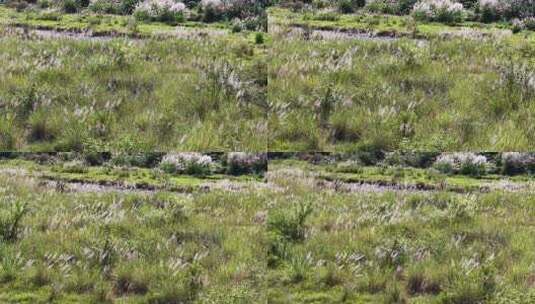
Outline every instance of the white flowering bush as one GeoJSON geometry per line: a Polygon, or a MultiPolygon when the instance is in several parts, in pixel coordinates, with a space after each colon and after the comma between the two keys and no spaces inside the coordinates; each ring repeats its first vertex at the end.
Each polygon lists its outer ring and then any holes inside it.
{"type": "Polygon", "coordinates": [[[444,22],[449,23],[459,22],[463,21],[464,17],[464,9],[462,4],[448,0],[422,0],[415,4],[412,12],[414,17],[419,20],[432,21],[444,22]]]}
{"type": "Polygon", "coordinates": [[[201,153],[192,152],[190,153],[172,153],[165,155],[162,159],[160,163],[160,168],[165,172],[173,174],[178,173],[178,174],[201,175],[207,175],[211,173],[214,163],[210,156],[201,154],[201,153]]]}
{"type": "Polygon", "coordinates": [[[186,7],[185,4],[181,2],[177,2],[173,0],[145,0],[137,5],[134,11],[134,16],[139,20],[147,21],[176,22],[183,22],[186,11],[186,7]]]}
{"type": "Polygon", "coordinates": [[[243,174],[248,174],[252,173],[257,174],[263,174],[267,169],[267,158],[266,154],[238,152],[233,152],[228,154],[226,159],[227,171],[228,174],[238,175],[243,174]]]}
{"type": "Polygon", "coordinates": [[[467,175],[478,176],[482,175],[486,173],[489,165],[485,156],[479,155],[474,153],[463,152],[459,153],[444,153],[439,156],[434,163],[433,167],[441,172],[448,174],[462,174],[467,175]]]}

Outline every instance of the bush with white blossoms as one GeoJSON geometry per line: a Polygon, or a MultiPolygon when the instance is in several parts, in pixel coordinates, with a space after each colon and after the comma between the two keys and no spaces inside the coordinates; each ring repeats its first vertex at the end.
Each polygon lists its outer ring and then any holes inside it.
{"type": "Polygon", "coordinates": [[[489,166],[486,157],[478,154],[465,152],[459,153],[444,153],[439,156],[434,163],[433,167],[441,172],[448,174],[460,174],[478,176],[482,175],[486,173],[489,166]]]}
{"type": "Polygon", "coordinates": [[[179,22],[184,20],[184,16],[186,12],[186,8],[185,4],[181,2],[177,2],[173,0],[145,0],[137,5],[134,11],[134,15],[137,19],[142,20],[147,20],[167,22],[179,22]]]}
{"type": "Polygon", "coordinates": [[[414,17],[419,20],[432,21],[444,22],[448,23],[459,22],[463,21],[464,17],[464,9],[462,3],[454,2],[450,0],[422,0],[415,4],[412,12],[414,17]]]}
{"type": "Polygon", "coordinates": [[[173,174],[176,173],[180,174],[199,175],[206,175],[211,173],[214,163],[210,156],[201,154],[201,153],[192,152],[190,153],[172,153],[165,155],[162,159],[160,163],[160,168],[165,172],[173,174]]]}
{"type": "Polygon", "coordinates": [[[231,152],[227,156],[226,161],[227,169],[227,173],[230,174],[236,175],[253,173],[258,174],[263,174],[267,169],[267,158],[266,154],[260,153],[231,152]]]}

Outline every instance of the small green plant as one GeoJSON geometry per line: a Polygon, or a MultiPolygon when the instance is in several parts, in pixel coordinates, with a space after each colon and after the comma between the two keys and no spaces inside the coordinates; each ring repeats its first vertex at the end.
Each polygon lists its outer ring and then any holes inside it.
{"type": "Polygon", "coordinates": [[[264,37],[263,33],[262,33],[259,32],[255,34],[255,43],[259,45],[260,44],[264,44],[264,37]]]}
{"type": "Polygon", "coordinates": [[[71,13],[75,13],[80,9],[76,0],[62,0],[62,4],[61,5],[63,12],[73,14],[71,13]]]}
{"type": "Polygon", "coordinates": [[[352,13],[356,11],[356,10],[365,6],[366,2],[365,0],[338,0],[338,9],[341,13],[346,14],[352,13]]]}
{"type": "Polygon", "coordinates": [[[313,210],[311,205],[307,203],[301,203],[296,205],[290,210],[282,210],[280,209],[272,211],[268,217],[267,226],[267,230],[280,236],[285,240],[293,242],[303,240],[305,236],[305,219],[311,214],[313,210]]]}

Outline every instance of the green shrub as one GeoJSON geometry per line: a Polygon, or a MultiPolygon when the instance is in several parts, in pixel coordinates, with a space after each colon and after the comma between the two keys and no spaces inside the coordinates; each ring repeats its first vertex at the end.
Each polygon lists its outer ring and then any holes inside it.
{"type": "Polygon", "coordinates": [[[524,26],[524,28],[531,31],[535,31],[535,17],[530,17],[523,19],[522,22],[524,26]]]}
{"type": "Polygon", "coordinates": [[[76,160],[72,161],[63,163],[62,167],[58,170],[66,173],[77,173],[81,174],[89,172],[88,171],[88,169],[82,161],[77,161],[76,160]]]}
{"type": "Polygon", "coordinates": [[[338,10],[342,13],[346,14],[355,12],[356,10],[365,6],[367,1],[363,0],[338,0],[338,10]]]}
{"type": "Polygon", "coordinates": [[[464,11],[462,4],[452,1],[448,0],[444,1],[428,0],[421,0],[415,4],[413,10],[413,16],[418,20],[429,21],[433,21],[447,23],[458,23],[463,21],[465,12],[464,11]]]}
{"type": "Polygon", "coordinates": [[[4,120],[0,120],[0,151],[9,151],[14,149],[16,141],[13,133],[11,124],[15,122],[14,121],[4,120]]]}
{"type": "Polygon", "coordinates": [[[354,8],[351,0],[339,0],[338,3],[338,10],[342,13],[347,14],[352,13],[354,12],[354,8]]]}
{"type": "Polygon", "coordinates": [[[255,34],[255,43],[258,44],[263,44],[264,42],[264,37],[263,33],[258,32],[258,33],[255,34]]]}
{"type": "Polygon", "coordinates": [[[132,153],[124,152],[118,152],[113,155],[111,159],[111,163],[115,165],[122,166],[132,166],[146,168],[151,168],[156,166],[161,160],[163,156],[163,153],[157,152],[132,153]]]}
{"type": "Polygon", "coordinates": [[[260,153],[230,152],[224,161],[224,165],[226,166],[226,173],[231,175],[254,174],[264,175],[267,170],[267,155],[260,153]]]}
{"type": "Polygon", "coordinates": [[[75,0],[62,0],[61,4],[61,8],[63,12],[68,13],[77,13],[80,8],[77,1],[75,0]]]}
{"type": "MultiPolygon", "coordinates": [[[[108,0],[95,0],[94,2],[93,0],[89,6],[89,9],[94,12],[102,14],[116,14],[120,12],[120,8],[119,6],[116,2],[108,0]]],[[[99,24],[101,18],[99,16],[99,24]]]]}
{"type": "Polygon", "coordinates": [[[62,19],[62,15],[58,12],[53,10],[48,10],[40,13],[37,17],[39,20],[54,21],[59,21],[62,19]]]}
{"type": "Polygon", "coordinates": [[[51,7],[51,2],[48,0],[38,0],[37,3],[38,7],[43,9],[47,9],[47,8],[51,7]]]}
{"type": "Polygon", "coordinates": [[[0,217],[0,238],[4,241],[9,242],[16,241],[18,237],[18,234],[21,228],[21,220],[28,212],[27,204],[17,201],[5,200],[1,202],[0,217]]]}
{"type": "Polygon", "coordinates": [[[172,174],[180,174],[197,175],[202,176],[211,174],[214,164],[211,157],[200,153],[170,153],[164,156],[160,164],[160,167],[164,172],[172,174]]]}
{"type": "Polygon", "coordinates": [[[438,157],[433,166],[434,168],[443,173],[448,174],[459,174],[475,176],[481,176],[487,173],[489,165],[487,161],[486,157],[473,153],[464,153],[461,152],[457,153],[444,153],[438,157]]]}
{"type": "Polygon", "coordinates": [[[122,0],[120,4],[120,12],[125,15],[129,15],[133,13],[137,4],[141,1],[139,0],[122,0]]]}
{"type": "Polygon", "coordinates": [[[304,239],[305,235],[305,219],[311,214],[313,210],[310,204],[302,204],[304,203],[295,205],[292,210],[283,210],[279,209],[271,211],[267,221],[267,230],[277,235],[288,241],[299,241],[304,239]]]}
{"type": "Polygon", "coordinates": [[[350,160],[343,162],[339,162],[334,170],[336,172],[345,173],[349,173],[358,174],[363,173],[363,169],[359,162],[350,160]]]}
{"type": "Polygon", "coordinates": [[[409,14],[412,10],[417,1],[418,0],[399,0],[397,3],[396,14],[403,15],[409,14]]]}
{"type": "Polygon", "coordinates": [[[144,269],[135,266],[130,264],[126,264],[128,265],[123,265],[116,270],[115,271],[115,278],[114,288],[115,294],[121,296],[131,294],[145,294],[149,291],[149,287],[150,279],[144,269]]]}
{"type": "Polygon", "coordinates": [[[205,8],[204,9],[202,17],[203,22],[211,23],[214,22],[218,21],[222,19],[222,15],[217,11],[217,9],[212,6],[208,6],[205,8]]]}
{"type": "Polygon", "coordinates": [[[7,283],[12,281],[16,279],[21,273],[21,269],[24,265],[23,266],[23,261],[20,256],[15,253],[12,247],[8,246],[4,243],[0,245],[0,283],[7,283]]]}

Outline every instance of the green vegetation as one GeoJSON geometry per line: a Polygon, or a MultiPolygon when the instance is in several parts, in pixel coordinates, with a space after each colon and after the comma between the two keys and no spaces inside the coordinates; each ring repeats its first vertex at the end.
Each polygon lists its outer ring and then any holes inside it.
{"type": "Polygon", "coordinates": [[[288,22],[277,23],[278,18],[274,16],[273,31],[273,56],[269,71],[268,99],[272,107],[269,123],[270,138],[269,149],[275,151],[362,151],[391,150],[448,151],[524,151],[533,149],[532,122],[535,89],[533,85],[535,44],[534,35],[512,34],[491,27],[482,29],[436,25],[409,25],[408,17],[380,17],[381,22],[367,30],[368,25],[358,21],[352,22],[350,18],[369,18],[351,15],[336,21],[316,21],[331,25],[332,29],[304,18],[297,29],[292,19],[280,17],[288,22]],[[330,31],[339,27],[340,22],[346,34],[330,31]],[[408,36],[400,39],[393,39],[389,36],[408,36]],[[374,37],[373,32],[388,38],[374,37]]]}
{"type": "MultiPolygon", "coordinates": [[[[334,155],[297,154],[295,158],[271,159],[266,184],[256,175],[227,175],[231,164],[253,164],[254,155],[210,155],[213,163],[210,175],[200,175],[157,172],[163,163],[190,161],[206,164],[208,155],[176,154],[5,154],[6,159],[0,161],[0,279],[0,301],[22,303],[391,303],[531,303],[535,299],[533,237],[533,176],[515,171],[511,177],[495,173],[508,167],[492,169],[478,177],[456,173],[440,174],[432,165],[447,156],[376,154],[334,155]],[[152,187],[121,187],[119,181],[133,185],[141,180],[152,187]],[[216,184],[225,179],[235,184],[231,187],[198,186],[216,184]],[[106,190],[87,186],[105,180],[106,190]],[[179,184],[191,186],[187,194],[173,186],[179,184]],[[168,181],[165,187],[157,184],[164,175],[168,181]],[[413,181],[426,187],[411,187],[413,181]]],[[[527,163],[533,155],[521,154],[486,155],[486,163],[527,163]]],[[[458,159],[482,162],[483,155],[454,155],[458,159]]]]}
{"type": "MultiPolygon", "coordinates": [[[[506,34],[508,30],[513,31],[515,27],[511,24],[497,22],[491,23],[485,23],[474,21],[465,21],[461,23],[453,24],[447,24],[439,22],[423,22],[415,20],[412,16],[404,15],[400,15],[378,14],[366,12],[361,12],[353,14],[342,14],[334,12],[318,10],[306,11],[293,11],[281,8],[269,8],[270,24],[271,27],[298,27],[313,30],[325,30],[360,33],[370,33],[376,36],[402,37],[417,38],[435,38],[456,33],[460,35],[471,30],[482,36],[506,34]]],[[[535,40],[535,34],[531,31],[524,31],[514,37],[530,41],[535,40]]]]}
{"type": "Polygon", "coordinates": [[[49,38],[42,39],[38,36],[24,39],[25,35],[3,27],[1,31],[2,39],[0,65],[0,139],[0,151],[102,151],[119,150],[142,151],[152,150],[227,151],[265,151],[267,142],[265,118],[266,70],[265,48],[255,44],[254,38],[239,35],[192,39],[146,39],[142,40],[49,38]]]}
{"type": "MultiPolygon", "coordinates": [[[[333,161],[331,156],[324,160],[310,159],[319,165],[293,160],[270,161],[270,182],[284,189],[275,199],[274,207],[269,213],[267,228],[270,238],[268,262],[269,303],[531,303],[535,298],[533,279],[535,257],[530,249],[534,244],[532,223],[534,198],[530,190],[514,192],[497,188],[485,193],[479,191],[460,193],[450,191],[446,188],[438,191],[425,191],[379,186],[375,188],[346,188],[347,181],[339,181],[335,187],[324,183],[325,174],[348,170],[346,162],[333,161]]],[[[396,171],[374,167],[363,167],[361,177],[371,179],[382,173],[384,177],[395,178],[396,171]]],[[[425,178],[427,174],[423,169],[405,168],[406,178],[398,181],[399,185],[410,179],[425,178]]],[[[467,182],[481,183],[485,180],[459,176],[467,182]]],[[[504,177],[494,179],[494,184],[502,184],[504,177]]],[[[352,173],[336,173],[339,179],[352,173]]]]}
{"type": "MultiPolygon", "coordinates": [[[[464,193],[473,191],[486,192],[496,188],[514,188],[531,189],[533,180],[532,174],[516,174],[511,176],[501,173],[504,169],[498,168],[493,164],[487,164],[486,167],[491,169],[483,173],[477,171],[478,175],[455,173],[450,172],[446,173],[440,172],[432,162],[425,167],[413,167],[405,163],[395,162],[388,158],[372,163],[364,161],[356,156],[346,160],[333,163],[325,161],[316,164],[312,164],[306,161],[289,159],[285,160],[270,160],[270,170],[278,170],[288,167],[301,170],[314,172],[314,178],[321,181],[332,182],[334,187],[338,183],[346,183],[350,185],[375,185],[379,187],[429,191],[436,190],[457,192],[464,193]]],[[[431,159],[436,159],[434,155],[431,159]]]]}
{"type": "Polygon", "coordinates": [[[237,160],[236,153],[224,154],[216,154],[216,158],[198,153],[174,153],[166,155],[162,153],[118,154],[95,153],[91,154],[63,153],[55,154],[18,154],[14,153],[0,162],[0,170],[14,168],[29,176],[59,183],[90,184],[114,187],[121,189],[158,190],[181,192],[194,192],[221,182],[239,183],[244,182],[260,182],[267,168],[267,160],[263,154],[252,154],[240,153],[241,159],[247,159],[247,162],[237,160]],[[170,171],[166,169],[171,164],[184,169],[170,171]],[[235,169],[240,165],[240,170],[235,169]]]}
{"type": "MultiPolygon", "coordinates": [[[[173,192],[113,192],[65,190],[61,187],[51,187],[39,178],[20,174],[4,174],[0,176],[0,253],[0,301],[6,303],[254,303],[265,302],[264,277],[266,265],[262,261],[265,255],[264,244],[266,239],[261,225],[255,223],[255,214],[265,206],[266,197],[255,191],[230,192],[222,190],[196,191],[189,196],[173,192]]],[[[35,174],[47,168],[34,166],[35,174]]],[[[17,163],[13,170],[20,170],[22,163],[17,163]]],[[[11,164],[2,163],[3,171],[11,164]]],[[[94,174],[91,168],[87,174],[94,174]]]]}

